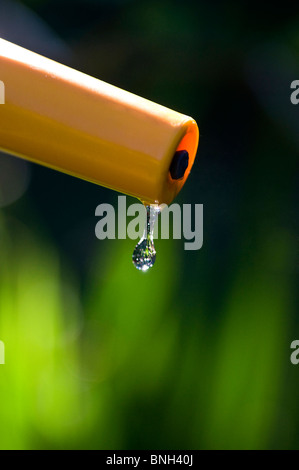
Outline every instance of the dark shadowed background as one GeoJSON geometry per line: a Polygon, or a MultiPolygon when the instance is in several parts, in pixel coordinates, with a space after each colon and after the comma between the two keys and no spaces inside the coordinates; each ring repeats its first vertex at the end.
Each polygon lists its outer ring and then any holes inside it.
{"type": "Polygon", "coordinates": [[[266,9],[261,3],[149,0],[29,0],[21,2],[0,0],[0,36],[117,86],[191,116],[198,122],[201,135],[197,158],[188,181],[175,202],[204,204],[204,244],[200,251],[183,251],[183,240],[157,240],[157,265],[147,274],[136,271],[131,262],[134,240],[96,240],[94,208],[103,201],[117,205],[117,193],[3,154],[0,159],[0,337],[5,344],[6,364],[0,367],[0,449],[81,448],[116,449],[256,449],[299,448],[299,367],[290,363],[290,343],[299,337],[298,303],[299,181],[299,105],[292,105],[290,83],[299,78],[299,9],[292,3],[266,9]]]}

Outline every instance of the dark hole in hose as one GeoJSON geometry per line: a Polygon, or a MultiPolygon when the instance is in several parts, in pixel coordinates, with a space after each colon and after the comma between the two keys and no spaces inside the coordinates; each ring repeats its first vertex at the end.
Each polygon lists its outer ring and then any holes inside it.
{"type": "Polygon", "coordinates": [[[176,151],[172,161],[169,169],[171,176],[172,180],[177,180],[183,178],[185,172],[188,167],[189,159],[189,155],[187,151],[185,150],[178,150],[180,151],[176,151]]]}

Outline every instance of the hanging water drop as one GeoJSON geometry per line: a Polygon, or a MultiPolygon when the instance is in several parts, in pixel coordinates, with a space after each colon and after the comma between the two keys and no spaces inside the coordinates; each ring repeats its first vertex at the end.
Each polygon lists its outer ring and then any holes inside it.
{"type": "Polygon", "coordinates": [[[146,223],[144,232],[142,237],[136,246],[133,253],[132,258],[133,263],[137,269],[141,270],[145,272],[154,265],[156,257],[156,252],[153,239],[154,225],[157,218],[160,212],[160,209],[158,205],[146,205],[146,223]]]}

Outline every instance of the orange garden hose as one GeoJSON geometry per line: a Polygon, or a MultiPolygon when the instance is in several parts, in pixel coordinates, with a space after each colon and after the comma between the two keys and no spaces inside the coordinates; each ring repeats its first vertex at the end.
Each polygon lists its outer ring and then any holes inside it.
{"type": "Polygon", "coordinates": [[[139,198],[144,203],[159,204],[163,203],[170,204],[185,182],[193,165],[198,143],[198,127],[193,119],[113,86],[6,41],[0,38],[0,80],[5,84],[5,103],[0,105],[0,149],[20,157],[139,198]]]}

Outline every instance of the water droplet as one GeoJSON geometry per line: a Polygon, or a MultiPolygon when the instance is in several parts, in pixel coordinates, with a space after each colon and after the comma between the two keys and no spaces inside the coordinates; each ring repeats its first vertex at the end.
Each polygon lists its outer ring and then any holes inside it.
{"type": "Polygon", "coordinates": [[[158,205],[146,205],[146,224],[144,232],[142,237],[136,246],[133,253],[132,258],[133,263],[137,269],[141,270],[145,272],[154,265],[156,257],[156,252],[153,239],[154,225],[157,218],[160,212],[160,209],[158,205]]]}

